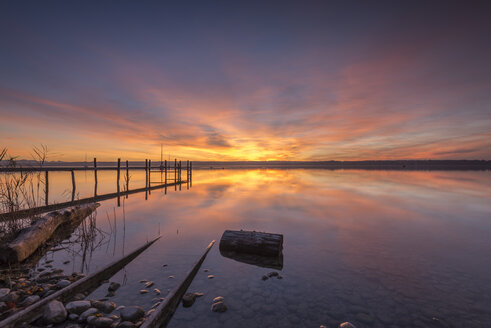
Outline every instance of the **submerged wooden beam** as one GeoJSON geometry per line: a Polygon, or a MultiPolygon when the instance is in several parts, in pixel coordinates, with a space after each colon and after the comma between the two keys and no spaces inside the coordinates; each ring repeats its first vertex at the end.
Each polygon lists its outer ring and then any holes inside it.
{"type": "Polygon", "coordinates": [[[124,267],[160,238],[161,236],[156,238],[125,256],[108,265],[102,269],[83,278],[60,290],[32,305],[16,313],[4,320],[0,322],[0,327],[5,328],[11,328],[19,326],[29,326],[29,323],[35,320],[41,315],[44,310],[45,305],[54,300],[58,300],[62,302],[66,302],[72,299],[72,297],[78,293],[87,292],[89,293],[98,288],[103,282],[111,277],[124,267]]]}
{"type": "Polygon", "coordinates": [[[139,328],[152,328],[165,327],[170,320],[177,308],[180,301],[191,283],[204,260],[215,242],[214,239],[208,246],[203,254],[197,262],[193,266],[184,279],[175,287],[171,291],[165,298],[165,299],[147,319],[139,328]]]}
{"type": "Polygon", "coordinates": [[[1,249],[0,262],[16,263],[21,262],[31,255],[52,236],[55,231],[60,225],[81,219],[87,217],[97,209],[100,205],[96,203],[77,207],[73,207],[62,212],[56,212],[50,213],[38,219],[30,226],[26,228],[18,235],[16,239],[11,242],[3,249],[1,249]]]}

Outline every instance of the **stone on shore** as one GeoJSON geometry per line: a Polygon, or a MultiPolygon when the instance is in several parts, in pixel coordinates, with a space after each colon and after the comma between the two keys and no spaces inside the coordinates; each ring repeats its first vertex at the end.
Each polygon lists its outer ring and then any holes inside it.
{"type": "Polygon", "coordinates": [[[91,301],[79,300],[77,301],[73,301],[66,304],[66,310],[70,313],[76,314],[79,315],[91,308],[91,301]]]}
{"type": "Polygon", "coordinates": [[[340,328],[356,328],[356,326],[349,322],[344,322],[340,324],[339,327],[340,328]]]}
{"type": "Polygon", "coordinates": [[[68,280],[63,279],[61,280],[60,280],[56,283],[55,288],[57,289],[61,289],[66,287],[70,285],[72,283],[68,280]]]}
{"type": "Polygon", "coordinates": [[[138,306],[129,306],[127,307],[126,307],[120,311],[121,319],[123,321],[137,322],[137,321],[145,315],[145,313],[144,309],[138,306]]]}
{"type": "Polygon", "coordinates": [[[106,328],[111,327],[113,323],[113,319],[105,317],[99,317],[92,322],[92,326],[93,325],[98,328],[106,328]]]}
{"type": "Polygon", "coordinates": [[[211,309],[214,312],[219,312],[221,313],[226,311],[227,309],[227,307],[223,301],[220,301],[213,303],[211,309]]]}
{"type": "Polygon", "coordinates": [[[43,319],[49,324],[56,324],[61,323],[66,320],[67,314],[67,312],[65,308],[62,303],[56,300],[54,300],[47,304],[44,310],[43,319]]]}
{"type": "Polygon", "coordinates": [[[79,322],[83,322],[87,321],[90,316],[94,316],[100,312],[98,309],[94,308],[89,308],[81,314],[80,314],[79,318],[79,322]]]}
{"type": "Polygon", "coordinates": [[[119,283],[115,282],[110,282],[108,289],[109,292],[115,292],[121,285],[119,283]]]}
{"type": "Polygon", "coordinates": [[[96,302],[92,302],[92,306],[103,312],[107,314],[111,313],[116,307],[116,305],[114,302],[106,301],[105,302],[99,301],[94,301],[96,302]]]}

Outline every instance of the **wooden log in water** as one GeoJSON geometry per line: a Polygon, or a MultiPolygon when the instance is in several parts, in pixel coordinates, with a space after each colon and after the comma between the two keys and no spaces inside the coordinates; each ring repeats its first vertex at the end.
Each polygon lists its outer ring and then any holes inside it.
{"type": "Polygon", "coordinates": [[[208,246],[203,254],[197,262],[193,266],[182,281],[178,285],[172,289],[162,302],[140,327],[141,328],[154,328],[165,327],[170,320],[177,308],[180,301],[188,288],[213,245],[216,242],[213,240],[208,246]]]}
{"type": "Polygon", "coordinates": [[[25,327],[29,327],[29,323],[37,319],[43,312],[46,305],[54,300],[58,300],[64,303],[71,300],[73,296],[79,293],[90,293],[100,286],[105,281],[110,278],[124,267],[160,238],[160,236],[156,238],[125,256],[108,265],[100,270],[85,277],[56,292],[51,295],[16,313],[4,320],[0,322],[0,327],[4,328],[25,327]]]}
{"type": "Polygon", "coordinates": [[[281,254],[283,246],[283,235],[270,233],[239,230],[241,231],[226,230],[222,236],[219,247],[221,251],[229,251],[241,253],[255,254],[265,256],[278,256],[281,254]]]}
{"type": "Polygon", "coordinates": [[[62,212],[52,212],[38,219],[29,227],[25,229],[18,235],[16,239],[7,245],[0,253],[0,259],[2,262],[15,263],[21,262],[27,258],[32,254],[51,237],[56,229],[61,225],[65,223],[87,217],[89,215],[100,205],[96,203],[77,207],[73,207],[62,212]]]}

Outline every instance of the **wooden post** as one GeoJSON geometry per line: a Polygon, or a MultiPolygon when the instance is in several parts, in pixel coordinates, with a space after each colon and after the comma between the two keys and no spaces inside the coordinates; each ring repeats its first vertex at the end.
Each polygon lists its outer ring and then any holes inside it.
{"type": "Polygon", "coordinates": [[[121,160],[122,159],[118,158],[117,165],[117,196],[118,194],[117,200],[117,204],[119,208],[120,206],[120,176],[121,160]]]}
{"type": "Polygon", "coordinates": [[[145,187],[148,188],[148,159],[145,159],[145,167],[146,177],[145,175],[146,182],[145,187]]]}
{"type": "Polygon", "coordinates": [[[175,191],[177,191],[177,160],[175,157],[174,168],[174,181],[175,191]]]}
{"type": "Polygon", "coordinates": [[[95,181],[94,192],[94,196],[97,196],[97,187],[98,183],[97,174],[97,161],[95,157],[94,160],[94,177],[95,181]]]}
{"type": "MultiPolygon", "coordinates": [[[[148,163],[149,163],[148,170],[148,187],[152,186],[151,185],[151,161],[149,158],[148,163]]],[[[150,191],[149,192],[150,194],[150,191]]]]}
{"type": "Polygon", "coordinates": [[[192,161],[190,161],[190,187],[192,187],[192,173],[193,175],[192,170],[192,161]]]}
{"type": "Polygon", "coordinates": [[[71,170],[72,186],[72,202],[74,201],[76,188],[75,179],[74,170],[71,170]]]}
{"type": "MultiPolygon", "coordinates": [[[[126,162],[126,191],[129,191],[129,163],[127,159],[126,162]]],[[[128,194],[127,193],[126,198],[128,198],[128,194]]]]}
{"type": "Polygon", "coordinates": [[[165,171],[164,175],[165,173],[165,185],[167,185],[167,160],[165,160],[164,173],[165,171]]]}
{"type": "Polygon", "coordinates": [[[45,173],[45,204],[47,207],[48,203],[49,186],[48,170],[46,170],[45,173]]]}

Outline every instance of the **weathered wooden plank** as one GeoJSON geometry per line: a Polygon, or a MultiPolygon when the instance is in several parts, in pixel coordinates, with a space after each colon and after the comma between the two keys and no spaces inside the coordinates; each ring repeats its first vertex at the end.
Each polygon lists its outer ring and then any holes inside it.
{"type": "Polygon", "coordinates": [[[28,326],[28,324],[40,316],[44,309],[45,305],[56,299],[62,302],[67,302],[75,295],[82,292],[89,293],[97,288],[106,280],[110,278],[139,255],[150,246],[158,240],[162,236],[159,236],[125,256],[108,265],[102,269],[83,278],[62,289],[32,305],[14,314],[8,318],[0,322],[0,327],[5,328],[13,328],[21,325],[28,326]]]}
{"type": "Polygon", "coordinates": [[[270,233],[239,230],[241,231],[226,230],[222,236],[219,247],[221,251],[229,251],[241,253],[255,254],[265,256],[279,256],[283,248],[283,235],[270,233]]]}
{"type": "Polygon", "coordinates": [[[52,236],[55,231],[60,225],[73,221],[77,221],[88,216],[95,211],[100,204],[94,203],[92,204],[69,208],[62,212],[56,212],[50,213],[35,221],[31,226],[26,228],[18,235],[16,239],[9,243],[2,251],[0,257],[0,262],[16,263],[21,262],[27,258],[32,254],[52,236]]]}
{"type": "Polygon", "coordinates": [[[204,260],[215,242],[214,239],[208,246],[203,254],[186,275],[184,279],[175,287],[171,291],[165,298],[165,299],[147,319],[139,328],[152,328],[165,327],[171,318],[178,306],[180,301],[191,283],[204,260]]]}

